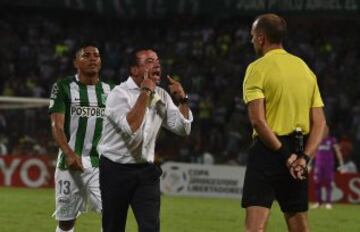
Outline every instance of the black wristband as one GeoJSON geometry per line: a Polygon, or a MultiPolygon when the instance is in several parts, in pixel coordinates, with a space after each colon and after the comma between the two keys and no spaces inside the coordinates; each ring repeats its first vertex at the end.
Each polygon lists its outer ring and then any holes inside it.
{"type": "Polygon", "coordinates": [[[299,158],[303,158],[306,162],[306,166],[310,161],[310,156],[304,153],[303,152],[300,156],[299,154],[299,158]]]}
{"type": "Polygon", "coordinates": [[[276,149],[276,152],[280,153],[285,160],[285,161],[290,157],[292,153],[287,147],[282,145],[277,151],[276,149]]]}

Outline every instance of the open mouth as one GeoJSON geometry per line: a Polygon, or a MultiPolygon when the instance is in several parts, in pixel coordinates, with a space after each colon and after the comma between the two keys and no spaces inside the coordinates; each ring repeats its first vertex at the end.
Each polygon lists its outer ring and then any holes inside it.
{"type": "Polygon", "coordinates": [[[156,78],[160,78],[161,74],[161,71],[159,70],[155,70],[151,72],[151,76],[156,78]]]}

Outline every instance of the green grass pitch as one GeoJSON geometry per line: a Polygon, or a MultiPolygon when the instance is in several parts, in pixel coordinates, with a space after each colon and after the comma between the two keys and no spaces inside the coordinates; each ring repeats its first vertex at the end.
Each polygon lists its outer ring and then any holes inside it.
{"type": "MultiPolygon", "coordinates": [[[[240,204],[239,200],[206,198],[176,197],[163,196],[161,208],[161,231],[166,232],[228,232],[243,231],[244,210],[240,208],[240,204]]],[[[0,187],[0,232],[48,232],[55,231],[56,223],[51,216],[54,209],[54,189],[36,189],[8,188],[0,187]]],[[[317,232],[352,232],[360,231],[359,214],[360,216],[360,205],[353,205],[335,204],[333,210],[319,209],[309,211],[309,217],[312,231],[317,232]]],[[[77,232],[96,232],[100,231],[100,216],[94,213],[88,213],[81,215],[78,219],[76,229],[77,232]]],[[[283,217],[276,203],[272,209],[267,231],[272,232],[287,231],[283,217]]],[[[126,232],[136,232],[137,228],[133,215],[130,212],[126,232]]]]}

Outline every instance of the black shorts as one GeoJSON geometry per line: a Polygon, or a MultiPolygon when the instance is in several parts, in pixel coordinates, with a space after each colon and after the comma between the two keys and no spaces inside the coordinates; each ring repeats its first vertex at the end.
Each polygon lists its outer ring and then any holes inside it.
{"type": "MultiPolygon", "coordinates": [[[[249,151],[249,158],[244,181],[242,201],[242,207],[246,208],[250,206],[260,206],[268,208],[271,208],[273,201],[277,200],[281,208],[282,212],[289,213],[304,212],[308,210],[308,177],[304,180],[295,180],[290,174],[285,162],[285,158],[281,156],[281,154],[270,150],[258,139],[256,139],[249,151]]],[[[290,137],[280,137],[281,143],[290,147],[292,143],[290,137]]]]}

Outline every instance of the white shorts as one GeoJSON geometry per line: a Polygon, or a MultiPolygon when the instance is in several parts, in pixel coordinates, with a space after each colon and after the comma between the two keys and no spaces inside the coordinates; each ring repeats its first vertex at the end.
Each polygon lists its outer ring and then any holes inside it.
{"type": "Polygon", "coordinates": [[[84,170],[84,172],[69,170],[62,170],[57,168],[55,172],[55,195],[56,207],[55,211],[53,215],[59,221],[64,221],[73,220],[83,212],[90,210],[95,211],[101,213],[102,208],[99,181],[99,168],[88,168],[84,170]]]}

